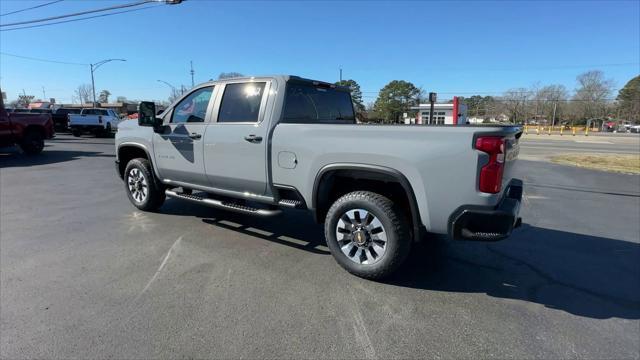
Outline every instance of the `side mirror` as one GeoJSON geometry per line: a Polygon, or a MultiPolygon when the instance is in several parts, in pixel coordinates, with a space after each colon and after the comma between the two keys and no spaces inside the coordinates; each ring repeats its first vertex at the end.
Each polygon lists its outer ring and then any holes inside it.
{"type": "Polygon", "coordinates": [[[156,118],[155,102],[140,102],[138,109],[138,125],[140,126],[153,127],[155,130],[162,126],[162,119],[156,118]]]}

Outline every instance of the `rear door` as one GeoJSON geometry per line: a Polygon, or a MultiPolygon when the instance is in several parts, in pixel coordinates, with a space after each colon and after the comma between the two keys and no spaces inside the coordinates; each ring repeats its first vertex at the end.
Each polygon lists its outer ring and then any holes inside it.
{"type": "MultiPolygon", "coordinates": [[[[11,128],[11,123],[9,117],[9,113],[5,110],[3,104],[0,108],[0,146],[8,146],[13,144],[13,138],[11,128]]],[[[0,98],[0,103],[2,100],[0,98]]]]}
{"type": "Polygon", "coordinates": [[[266,190],[267,176],[267,158],[268,116],[266,116],[269,90],[272,85],[272,81],[261,81],[257,80],[228,83],[220,90],[221,99],[216,107],[217,120],[208,126],[204,139],[205,151],[205,166],[210,186],[217,188],[259,195],[264,194],[266,190]]]}
{"type": "Polygon", "coordinates": [[[154,133],[153,138],[155,161],[159,174],[162,178],[204,186],[209,185],[205,173],[203,151],[204,151],[203,140],[214,97],[214,86],[207,86],[196,89],[177,103],[166,116],[162,133],[154,133]]]}

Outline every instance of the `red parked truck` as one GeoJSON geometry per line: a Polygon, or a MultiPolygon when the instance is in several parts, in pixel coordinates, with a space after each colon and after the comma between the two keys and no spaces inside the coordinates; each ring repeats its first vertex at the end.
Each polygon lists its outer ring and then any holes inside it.
{"type": "Polygon", "coordinates": [[[52,138],[54,134],[53,120],[50,114],[20,113],[14,112],[10,113],[6,111],[2,98],[0,96],[0,147],[18,145],[26,154],[31,155],[40,153],[44,147],[44,140],[52,138]]]}

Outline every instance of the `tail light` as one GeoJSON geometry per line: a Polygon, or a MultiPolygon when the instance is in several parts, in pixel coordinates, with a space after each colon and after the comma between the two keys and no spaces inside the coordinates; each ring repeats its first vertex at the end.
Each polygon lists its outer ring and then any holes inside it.
{"type": "Polygon", "coordinates": [[[502,180],[504,168],[505,152],[505,141],[503,137],[487,136],[476,138],[475,148],[480,151],[487,153],[489,156],[489,162],[480,169],[479,180],[479,191],[487,193],[499,193],[501,189],[502,180]]]}
{"type": "Polygon", "coordinates": [[[102,123],[102,115],[99,115],[98,120],[99,123],[102,123]]]}

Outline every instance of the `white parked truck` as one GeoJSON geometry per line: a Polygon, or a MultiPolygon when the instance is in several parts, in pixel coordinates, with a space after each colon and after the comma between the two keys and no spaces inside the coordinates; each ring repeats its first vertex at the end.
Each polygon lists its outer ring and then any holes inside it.
{"type": "Polygon", "coordinates": [[[318,222],[324,223],[326,242],[337,262],[352,274],[378,280],[389,275],[403,263],[414,242],[422,240],[425,232],[448,234],[455,239],[495,241],[506,238],[520,224],[519,211],[523,188],[522,181],[509,177],[510,170],[518,155],[521,128],[513,126],[455,126],[357,125],[349,88],[293,76],[272,76],[220,80],[199,85],[184,95],[157,117],[154,103],[140,103],[138,120],[123,121],[116,135],[116,168],[131,202],[139,209],[150,211],[160,208],[167,196],[212,207],[258,216],[275,216],[285,209],[309,210],[318,222]]]}
{"type": "Polygon", "coordinates": [[[78,137],[85,132],[89,132],[98,135],[109,135],[117,129],[120,119],[117,113],[111,109],[93,108],[87,108],[81,110],[80,114],[68,114],[69,119],[68,126],[74,136],[78,137]]]}

